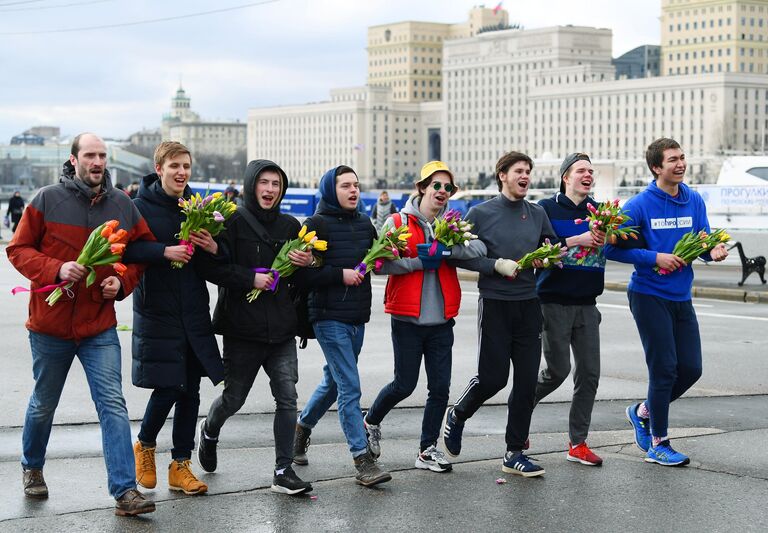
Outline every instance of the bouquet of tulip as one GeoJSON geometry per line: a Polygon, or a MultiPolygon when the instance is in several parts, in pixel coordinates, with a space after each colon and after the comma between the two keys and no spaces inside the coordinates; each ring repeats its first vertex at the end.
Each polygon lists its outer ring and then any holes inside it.
{"type": "MultiPolygon", "coordinates": [[[[290,262],[288,255],[292,250],[307,251],[315,249],[319,251],[323,251],[327,250],[327,241],[318,239],[315,231],[307,232],[307,226],[302,226],[297,238],[287,241],[281,248],[274,260],[270,268],[254,268],[253,271],[257,273],[272,273],[273,277],[273,282],[267,290],[275,292],[280,278],[292,275],[299,268],[290,262]]],[[[248,302],[251,303],[258,298],[263,289],[253,289],[247,295],[248,302]]]]}
{"type": "MultiPolygon", "coordinates": [[[[436,243],[439,242],[449,248],[455,245],[459,244],[470,245],[468,241],[479,238],[470,232],[473,226],[472,224],[461,219],[461,213],[457,210],[453,209],[446,212],[442,217],[438,217],[435,222],[435,239],[432,246],[436,249],[436,243]]],[[[434,250],[430,250],[430,255],[434,255],[434,250]]]]}
{"type": "MultiPolygon", "coordinates": [[[[724,229],[718,229],[708,234],[703,230],[697,232],[693,231],[685,234],[676,244],[672,252],[675,255],[679,257],[689,264],[702,254],[711,250],[718,244],[728,242],[731,238],[724,229]]],[[[661,275],[671,274],[671,271],[661,268],[657,265],[653,269],[661,275]]]]}
{"type": "MultiPolygon", "coordinates": [[[[117,220],[110,220],[93,230],[75,262],[86,267],[90,271],[86,279],[86,287],[92,286],[96,279],[95,266],[112,265],[117,274],[121,276],[126,270],[126,266],[120,262],[128,239],[128,233],[123,229],[116,230],[119,223],[117,220]]],[[[54,306],[64,293],[70,294],[74,282],[61,282],[46,299],[49,306],[54,306]]]]}
{"type": "Polygon", "coordinates": [[[364,258],[355,268],[360,274],[365,275],[376,267],[381,261],[386,260],[398,259],[402,256],[408,254],[407,241],[411,234],[407,225],[404,224],[399,227],[390,229],[386,232],[382,232],[369,250],[364,258]]]}
{"type": "Polygon", "coordinates": [[[527,254],[517,261],[519,270],[533,268],[533,262],[538,259],[543,263],[543,268],[548,268],[554,265],[563,268],[562,258],[567,254],[567,248],[563,247],[558,243],[553,245],[548,238],[547,238],[542,246],[536,250],[527,254]]]}
{"type": "MultiPolygon", "coordinates": [[[[619,199],[600,203],[596,209],[592,204],[587,204],[587,208],[590,213],[583,219],[575,219],[576,224],[587,223],[590,229],[595,229],[606,233],[605,241],[611,243],[615,243],[618,238],[625,240],[638,238],[636,226],[621,226],[632,219],[619,205],[619,199]]],[[[580,247],[577,252],[573,257],[577,260],[577,264],[583,264],[585,260],[589,255],[598,253],[598,249],[590,247],[580,247]]]]}
{"type": "MultiPolygon", "coordinates": [[[[186,218],[181,224],[180,231],[177,236],[182,244],[187,246],[190,254],[194,251],[194,246],[189,240],[191,231],[207,230],[213,236],[218,235],[224,228],[224,223],[236,210],[236,205],[224,197],[219,191],[210,195],[203,197],[198,193],[188,199],[180,198],[178,203],[186,218]]],[[[172,268],[182,268],[184,263],[177,261],[172,261],[172,268]]]]}

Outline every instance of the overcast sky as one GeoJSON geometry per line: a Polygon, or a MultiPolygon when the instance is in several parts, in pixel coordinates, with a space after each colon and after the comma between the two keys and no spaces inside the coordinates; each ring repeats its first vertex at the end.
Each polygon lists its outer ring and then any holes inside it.
{"type": "MultiPolygon", "coordinates": [[[[246,119],[248,108],[326,100],[330,88],[365,84],[367,26],[409,20],[454,23],[464,21],[475,2],[460,0],[274,0],[236,10],[153,23],[89,30],[85,28],[180,16],[255,3],[247,0],[163,0],[0,0],[0,144],[35,124],[60,126],[64,135],[89,130],[104,136],[123,137],[141,128],[157,128],[181,79],[195,110],[205,119],[246,119]]],[[[614,57],[642,44],[658,44],[660,0],[505,0],[502,6],[510,12],[510,20],[529,28],[570,24],[612,28],[614,57]]]]}

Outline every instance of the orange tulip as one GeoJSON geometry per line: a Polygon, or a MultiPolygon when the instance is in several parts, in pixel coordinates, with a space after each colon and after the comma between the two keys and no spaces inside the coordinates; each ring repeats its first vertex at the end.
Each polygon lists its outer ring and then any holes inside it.
{"type": "Polygon", "coordinates": [[[118,255],[122,255],[125,249],[126,244],[122,243],[113,243],[110,247],[110,252],[113,254],[118,255]]]}
{"type": "Polygon", "coordinates": [[[117,274],[121,275],[122,277],[127,270],[127,267],[123,264],[119,262],[113,263],[113,267],[117,274]]]}
{"type": "Polygon", "coordinates": [[[113,231],[118,227],[119,223],[119,221],[115,220],[110,220],[106,222],[105,225],[106,226],[110,227],[113,231]]]}
{"type": "Polygon", "coordinates": [[[113,235],[117,235],[115,243],[116,242],[127,242],[128,238],[128,233],[125,229],[120,229],[113,235]]]}
{"type": "Polygon", "coordinates": [[[101,232],[100,231],[101,236],[105,238],[109,238],[113,233],[113,229],[110,225],[105,225],[101,232]]]}

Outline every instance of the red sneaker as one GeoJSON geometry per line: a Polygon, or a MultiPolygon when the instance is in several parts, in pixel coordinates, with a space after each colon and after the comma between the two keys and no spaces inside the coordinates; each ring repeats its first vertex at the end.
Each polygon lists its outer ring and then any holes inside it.
{"type": "Polygon", "coordinates": [[[567,456],[567,461],[577,462],[585,465],[594,466],[598,466],[602,465],[603,460],[598,456],[587,446],[586,442],[583,442],[576,446],[571,446],[569,442],[569,450],[567,456]]]}

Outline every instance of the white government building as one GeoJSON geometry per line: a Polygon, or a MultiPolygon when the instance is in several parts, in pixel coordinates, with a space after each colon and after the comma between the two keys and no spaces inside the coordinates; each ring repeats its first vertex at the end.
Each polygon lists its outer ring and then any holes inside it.
{"type": "MultiPolygon", "coordinates": [[[[729,62],[728,70],[711,67],[679,76],[668,60],[686,47],[702,47],[701,42],[662,41],[663,69],[673,68],[672,74],[640,79],[616,79],[612,58],[612,30],[569,26],[529,29],[507,28],[505,16],[497,28],[476,28],[470,37],[442,39],[441,101],[415,101],[397,94],[397,86],[388,85],[332,90],[330,101],[303,105],[249,109],[247,139],[248,158],[269,157],[280,163],[292,179],[314,185],[327,168],[346,163],[357,171],[365,187],[389,186],[412,181],[423,163],[436,157],[447,162],[461,182],[492,173],[495,162],[504,151],[525,151],[537,161],[538,176],[553,178],[563,156],[572,151],[586,151],[597,161],[610,161],[602,165],[603,175],[615,182],[648,176],[644,161],[644,149],[655,137],[668,136],[679,140],[691,160],[690,179],[695,182],[715,175],[725,154],[749,154],[766,149],[768,122],[768,76],[758,60],[741,68],[739,62],[729,62]]],[[[661,21],[668,28],[671,16],[689,39],[710,39],[709,25],[720,9],[756,29],[717,43],[717,49],[730,48],[737,57],[747,48],[768,59],[768,38],[763,39],[768,22],[768,0],[664,0],[661,21]],[[706,35],[695,38],[692,20],[704,28],[706,35]]],[[[371,48],[371,37],[387,31],[386,24],[369,28],[369,81],[394,78],[381,72],[382,65],[371,48]]],[[[390,25],[395,29],[409,22],[390,25]]]]}

